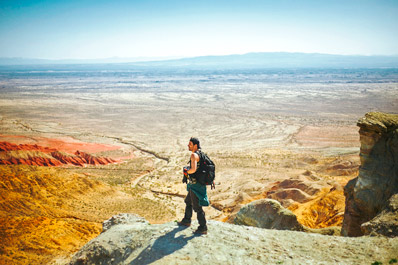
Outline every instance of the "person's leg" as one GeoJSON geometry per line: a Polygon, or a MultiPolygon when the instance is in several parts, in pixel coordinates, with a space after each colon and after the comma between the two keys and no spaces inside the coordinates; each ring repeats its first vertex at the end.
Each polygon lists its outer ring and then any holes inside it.
{"type": "Polygon", "coordinates": [[[192,210],[193,210],[191,197],[190,193],[193,193],[189,190],[187,195],[184,201],[185,203],[186,204],[184,217],[181,222],[178,222],[179,225],[182,225],[189,226],[191,222],[192,216],[192,210]]]}
{"type": "Polygon", "coordinates": [[[195,232],[201,233],[205,233],[207,230],[206,220],[205,217],[205,213],[202,207],[202,206],[199,205],[199,200],[197,196],[196,196],[194,192],[192,192],[190,193],[193,209],[197,214],[198,224],[199,222],[199,227],[197,231],[194,232],[197,233],[195,232]]]}

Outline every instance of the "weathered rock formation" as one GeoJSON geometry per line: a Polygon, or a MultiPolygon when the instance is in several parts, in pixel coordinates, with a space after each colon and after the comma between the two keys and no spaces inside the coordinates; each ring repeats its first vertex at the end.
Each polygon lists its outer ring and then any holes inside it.
{"type": "Polygon", "coordinates": [[[73,154],[64,153],[57,150],[57,149],[28,144],[19,144],[19,145],[6,142],[0,142],[0,165],[23,165],[46,166],[56,166],[67,165],[84,166],[85,164],[94,165],[104,165],[117,162],[113,159],[104,157],[97,157],[81,151],[77,151],[73,154]]]}
{"type": "Polygon", "coordinates": [[[315,181],[309,176],[301,175],[296,178],[287,179],[273,186],[267,193],[267,198],[273,199],[278,201],[285,207],[289,207],[292,203],[296,202],[303,203],[311,200],[315,194],[316,194],[322,190],[320,189],[331,186],[325,182],[320,180],[315,181]]]}
{"type": "Polygon", "coordinates": [[[293,178],[286,179],[280,182],[275,183],[273,187],[267,191],[266,196],[268,198],[276,200],[281,203],[283,207],[287,208],[295,214],[299,223],[309,228],[317,229],[321,228],[341,226],[344,212],[344,198],[343,189],[341,185],[335,181],[331,180],[327,181],[319,177],[314,172],[306,170],[306,172],[293,178]]]}
{"type": "Polygon", "coordinates": [[[39,146],[36,144],[15,144],[7,142],[0,142],[0,151],[13,151],[17,150],[32,151],[39,151],[47,153],[49,152],[56,151],[56,149],[52,148],[45,147],[39,146]]]}
{"type": "Polygon", "coordinates": [[[234,224],[252,226],[261,228],[281,230],[300,231],[323,234],[324,235],[340,235],[341,231],[340,227],[332,226],[315,229],[302,225],[295,214],[288,209],[284,208],[278,201],[270,199],[261,199],[252,202],[242,207],[234,219],[234,224]]]}
{"type": "Polygon", "coordinates": [[[234,224],[254,226],[262,228],[282,230],[286,230],[303,231],[303,226],[297,221],[297,217],[289,210],[283,207],[278,201],[270,199],[261,199],[263,200],[258,200],[243,206],[237,214],[234,220],[234,224]]]}
{"type": "Polygon", "coordinates": [[[105,165],[110,163],[114,163],[117,161],[110,158],[102,157],[97,157],[83,152],[77,151],[72,155],[67,154],[59,152],[56,151],[51,153],[52,156],[63,163],[64,164],[68,164],[80,166],[84,166],[84,164],[95,165],[105,165]]]}
{"type": "Polygon", "coordinates": [[[104,230],[99,236],[88,243],[78,252],[74,256],[70,264],[162,264],[370,264],[376,260],[386,264],[398,254],[398,238],[361,237],[357,238],[335,237],[292,231],[269,230],[254,227],[234,225],[215,221],[208,221],[209,233],[203,237],[192,234],[197,225],[196,221],[191,228],[180,227],[174,222],[159,224],[150,224],[141,218],[136,216],[123,214],[114,217],[104,225],[104,230]]]}
{"type": "MultiPolygon", "coordinates": [[[[375,232],[392,236],[391,232],[384,232],[384,229],[379,229],[373,230],[372,226],[366,225],[361,230],[361,225],[367,222],[375,223],[371,220],[384,211],[389,204],[389,200],[394,194],[398,193],[398,115],[373,112],[365,115],[366,116],[358,121],[361,145],[360,154],[361,164],[358,177],[349,181],[344,190],[346,198],[346,206],[342,230],[342,234],[346,236],[359,236],[375,232]]],[[[398,213],[394,207],[390,208],[393,215],[398,213]]],[[[397,222],[392,230],[396,231],[397,222]]],[[[382,218],[377,218],[378,223],[382,218]]],[[[398,236],[398,232],[393,235],[398,236]]]]}
{"type": "Polygon", "coordinates": [[[385,209],[370,221],[363,224],[360,226],[365,235],[371,234],[379,234],[393,237],[398,235],[398,194],[395,194],[390,198],[389,203],[385,209]]]}
{"type": "Polygon", "coordinates": [[[294,203],[287,208],[292,211],[296,215],[299,222],[303,225],[310,228],[325,228],[335,226],[341,227],[343,219],[345,202],[344,202],[345,198],[343,192],[343,188],[337,184],[335,187],[329,188],[324,188],[317,194],[313,200],[303,203],[294,203]]]}
{"type": "Polygon", "coordinates": [[[357,174],[358,169],[359,165],[359,161],[353,161],[343,160],[339,158],[336,159],[336,160],[324,167],[325,172],[333,176],[348,176],[353,174],[357,174]]]}

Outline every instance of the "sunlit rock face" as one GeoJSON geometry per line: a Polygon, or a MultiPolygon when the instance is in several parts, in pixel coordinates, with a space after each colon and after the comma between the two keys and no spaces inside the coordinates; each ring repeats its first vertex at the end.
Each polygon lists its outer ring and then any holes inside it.
{"type": "MultiPolygon", "coordinates": [[[[356,238],[350,238],[338,236],[329,236],[295,231],[268,229],[242,225],[234,225],[212,220],[207,221],[208,235],[195,235],[194,231],[198,224],[195,219],[191,227],[178,226],[176,222],[170,222],[159,224],[151,224],[141,217],[131,214],[118,214],[103,223],[103,231],[74,254],[69,264],[73,265],[110,264],[152,264],[156,265],[175,264],[296,264],[370,264],[376,260],[386,263],[393,258],[398,249],[398,238],[362,237],[356,238]]],[[[267,205],[280,208],[274,202],[267,205]]]]}
{"type": "Polygon", "coordinates": [[[241,208],[236,217],[234,221],[235,224],[244,225],[248,225],[263,228],[282,230],[289,230],[302,231],[304,230],[301,224],[297,221],[297,217],[289,210],[285,209],[278,201],[270,199],[261,199],[248,204],[241,208]]]}
{"type": "Polygon", "coordinates": [[[366,234],[372,233],[372,228],[361,229],[362,224],[371,220],[380,213],[387,207],[389,199],[398,192],[398,115],[375,112],[371,112],[366,114],[364,118],[360,119],[357,124],[361,128],[359,129],[361,146],[360,153],[361,164],[358,177],[349,181],[345,188],[346,206],[342,230],[342,234],[346,236],[360,236],[366,234]]]}

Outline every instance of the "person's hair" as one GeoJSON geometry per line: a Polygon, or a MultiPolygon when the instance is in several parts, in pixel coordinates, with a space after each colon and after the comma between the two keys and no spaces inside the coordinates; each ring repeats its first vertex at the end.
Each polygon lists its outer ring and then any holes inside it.
{"type": "Polygon", "coordinates": [[[200,144],[200,143],[199,139],[195,137],[191,137],[190,140],[191,143],[192,141],[193,145],[197,145],[198,149],[201,149],[200,144]]]}

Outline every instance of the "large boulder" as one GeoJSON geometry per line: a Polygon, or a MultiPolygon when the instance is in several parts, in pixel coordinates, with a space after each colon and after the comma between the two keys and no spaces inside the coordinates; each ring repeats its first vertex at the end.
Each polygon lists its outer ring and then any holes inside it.
{"type": "Polygon", "coordinates": [[[262,228],[282,230],[287,230],[304,231],[303,226],[297,221],[297,217],[289,210],[283,207],[278,201],[271,199],[261,199],[250,203],[242,207],[235,217],[234,222],[235,224],[253,226],[262,228]]]}
{"type": "MultiPolygon", "coordinates": [[[[358,177],[348,182],[344,189],[346,200],[346,205],[342,230],[342,235],[349,236],[360,236],[365,234],[360,225],[373,219],[385,209],[389,203],[389,199],[398,192],[398,115],[374,112],[366,114],[364,118],[360,119],[358,122],[361,143],[360,156],[361,164],[358,177]]],[[[380,229],[379,233],[384,233],[380,229]]]]}

